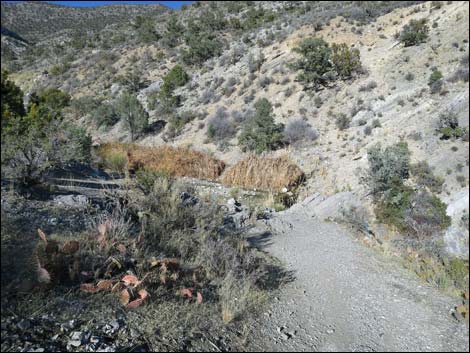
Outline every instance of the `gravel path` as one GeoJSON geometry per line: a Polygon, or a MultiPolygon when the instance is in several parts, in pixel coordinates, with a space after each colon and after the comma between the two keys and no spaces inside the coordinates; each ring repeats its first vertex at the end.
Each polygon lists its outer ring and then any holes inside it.
{"type": "Polygon", "coordinates": [[[343,228],[335,223],[319,221],[310,214],[297,211],[281,213],[267,223],[275,234],[264,248],[282,261],[289,271],[293,271],[295,280],[284,287],[273,301],[273,305],[257,323],[261,328],[261,336],[254,339],[247,349],[257,351],[469,351],[468,327],[452,318],[451,313],[457,300],[444,295],[422,282],[399,265],[381,256],[358,242],[343,228]]]}

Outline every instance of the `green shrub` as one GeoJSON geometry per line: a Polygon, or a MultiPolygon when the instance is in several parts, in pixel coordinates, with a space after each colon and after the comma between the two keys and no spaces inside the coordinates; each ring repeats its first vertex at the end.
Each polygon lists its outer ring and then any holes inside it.
{"type": "MultiPolygon", "coordinates": [[[[446,213],[447,206],[436,196],[425,190],[417,192],[410,187],[404,184],[404,180],[408,179],[410,171],[410,153],[406,143],[401,142],[383,149],[378,144],[368,150],[369,167],[368,184],[373,194],[376,205],[375,212],[379,221],[395,226],[399,231],[418,236],[431,235],[448,227],[452,221],[446,213]]],[[[420,180],[434,188],[439,187],[441,181],[429,177],[429,169],[421,164],[413,168],[420,180]]]]}
{"type": "Polygon", "coordinates": [[[172,138],[180,134],[183,129],[186,125],[188,123],[195,119],[195,117],[196,117],[194,113],[190,111],[186,111],[179,114],[175,114],[170,117],[169,122],[168,130],[171,138],[172,138]]]}
{"type": "Polygon", "coordinates": [[[101,104],[98,100],[91,96],[83,96],[81,97],[72,99],[70,103],[70,107],[71,107],[73,112],[77,117],[81,117],[86,115],[89,114],[93,115],[94,111],[99,108],[101,104]]]}
{"type": "Polygon", "coordinates": [[[69,94],[58,89],[54,88],[51,88],[40,91],[39,94],[33,93],[30,98],[28,110],[29,108],[30,110],[32,105],[36,105],[36,106],[42,113],[51,115],[55,118],[59,118],[62,109],[70,105],[71,98],[69,94]]]}
{"type": "Polygon", "coordinates": [[[163,91],[172,91],[178,87],[184,86],[189,80],[190,78],[189,76],[180,65],[175,65],[163,79],[163,83],[162,88],[163,91]]]}
{"type": "Polygon", "coordinates": [[[445,229],[451,225],[451,218],[446,214],[447,205],[441,201],[438,197],[426,191],[421,191],[419,192],[415,192],[411,195],[409,204],[406,209],[402,224],[406,230],[418,236],[428,236],[445,229]]]}
{"type": "Polygon", "coordinates": [[[455,138],[459,138],[464,136],[465,130],[459,127],[458,115],[454,112],[450,110],[448,110],[441,113],[439,117],[439,126],[437,130],[441,135],[442,133],[441,139],[445,140],[455,138]]]}
{"type": "Polygon", "coordinates": [[[301,70],[301,72],[298,76],[298,80],[308,86],[312,85],[316,90],[321,85],[327,84],[328,80],[326,74],[333,72],[333,67],[330,60],[331,50],[327,42],[320,38],[307,38],[300,43],[299,47],[294,48],[294,52],[301,54],[301,58],[292,64],[292,67],[297,70],[301,70]]]}
{"type": "Polygon", "coordinates": [[[408,24],[404,26],[399,36],[400,42],[404,44],[405,47],[411,46],[418,45],[426,41],[428,35],[429,29],[427,25],[427,20],[423,18],[419,20],[411,20],[408,24]]]}
{"type": "Polygon", "coordinates": [[[8,124],[9,120],[12,119],[16,116],[23,116],[25,113],[25,108],[23,104],[23,93],[20,88],[8,79],[9,72],[1,68],[1,124],[3,129],[4,124],[8,124]]]}
{"type": "Polygon", "coordinates": [[[373,193],[377,193],[384,192],[392,187],[392,186],[401,184],[403,180],[408,179],[410,167],[410,151],[408,150],[408,146],[405,142],[401,142],[383,149],[380,144],[376,144],[368,150],[369,171],[368,172],[368,181],[373,193]]]}
{"type": "Polygon", "coordinates": [[[434,175],[430,167],[426,161],[423,161],[418,163],[410,165],[410,170],[411,174],[415,179],[418,185],[428,187],[432,192],[439,193],[442,191],[442,187],[444,182],[444,179],[434,175]]]}
{"type": "Polygon", "coordinates": [[[220,56],[223,49],[223,45],[214,32],[214,27],[207,27],[207,23],[201,17],[198,21],[191,19],[188,23],[186,31],[184,34],[187,49],[181,49],[181,57],[184,63],[191,65],[198,65],[215,56],[220,56]]]}
{"type": "Polygon", "coordinates": [[[149,44],[158,41],[162,36],[156,31],[155,26],[155,22],[149,17],[139,16],[136,17],[133,25],[137,32],[138,37],[141,42],[149,44]]]}
{"type": "Polygon", "coordinates": [[[162,40],[163,44],[169,47],[174,48],[179,44],[181,36],[185,29],[183,25],[179,23],[177,16],[173,13],[169,18],[166,25],[166,30],[162,40]]]}
{"type": "Polygon", "coordinates": [[[352,120],[351,117],[350,117],[343,113],[340,113],[336,116],[335,123],[339,130],[344,130],[349,128],[352,120]]]}
{"type": "Polygon", "coordinates": [[[130,138],[133,142],[135,138],[143,134],[147,130],[148,126],[148,113],[144,109],[136,97],[128,93],[123,93],[120,97],[117,102],[116,109],[118,116],[119,114],[120,119],[124,121],[130,133],[130,138]]]}
{"type": "Polygon", "coordinates": [[[279,148],[283,143],[283,137],[282,133],[284,128],[283,124],[275,124],[273,116],[273,109],[271,104],[265,97],[256,102],[254,106],[256,111],[254,117],[247,121],[239,138],[239,143],[244,150],[254,151],[258,153],[265,151],[273,150],[279,148]]]}
{"type": "Polygon", "coordinates": [[[361,66],[359,50],[350,48],[345,44],[333,44],[331,48],[328,43],[321,38],[307,38],[301,42],[299,46],[294,48],[294,52],[301,54],[301,58],[293,63],[291,67],[296,70],[302,70],[298,76],[298,80],[304,83],[307,88],[312,88],[317,89],[338,77],[344,79],[350,78],[354,72],[360,71],[361,66]]]}
{"type": "Polygon", "coordinates": [[[110,127],[115,125],[119,121],[120,117],[116,110],[115,106],[111,103],[101,102],[99,106],[94,110],[92,112],[92,116],[93,118],[99,126],[103,126],[110,127]]]}
{"type": "Polygon", "coordinates": [[[346,79],[351,77],[353,73],[359,71],[361,67],[360,53],[358,49],[354,48],[350,48],[347,44],[343,43],[339,44],[334,43],[331,48],[331,60],[333,67],[337,73],[342,79],[346,79]]]}
{"type": "Polygon", "coordinates": [[[437,82],[443,78],[443,76],[442,72],[437,69],[434,69],[431,74],[428,81],[428,85],[431,87],[437,82]]]}
{"type": "Polygon", "coordinates": [[[73,161],[84,162],[89,162],[91,155],[91,138],[84,129],[77,127],[72,124],[63,122],[60,106],[65,104],[63,100],[58,98],[63,97],[56,91],[51,91],[38,97],[34,100],[41,103],[31,103],[28,112],[25,116],[17,116],[9,121],[9,124],[2,127],[2,174],[15,179],[26,185],[30,185],[39,181],[47,170],[73,161]]]}
{"type": "Polygon", "coordinates": [[[129,92],[134,93],[138,92],[145,87],[148,83],[148,81],[144,79],[144,73],[140,67],[133,67],[132,69],[128,69],[125,74],[116,77],[116,81],[125,87],[129,92]]]}

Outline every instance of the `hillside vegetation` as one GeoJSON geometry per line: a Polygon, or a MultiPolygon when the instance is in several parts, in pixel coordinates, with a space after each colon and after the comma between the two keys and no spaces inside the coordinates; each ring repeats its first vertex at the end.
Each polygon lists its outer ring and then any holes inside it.
{"type": "MultiPolygon", "coordinates": [[[[13,292],[21,287],[61,290],[80,283],[83,293],[118,297],[125,309],[135,309],[144,303],[166,323],[158,327],[180,338],[189,333],[209,346],[202,332],[222,333],[226,324],[236,333],[243,318],[252,317],[281,282],[290,279],[270,256],[248,243],[248,227],[279,212],[300,203],[319,193],[328,201],[346,197],[350,205],[338,201],[335,214],[325,220],[340,222],[384,252],[398,258],[424,280],[456,296],[468,291],[469,97],[469,3],[462,1],[277,1],[201,1],[173,10],[161,5],[114,5],[80,9],[39,2],[2,2],[1,64],[2,184],[2,212],[10,221],[2,227],[2,254],[11,273],[22,272],[33,284],[2,278],[2,286],[13,292]],[[86,212],[63,210],[63,189],[53,183],[82,178],[107,182],[102,195],[88,189],[86,212]],[[33,263],[16,263],[15,251],[27,252],[33,263]],[[16,233],[23,232],[28,241],[17,247],[16,233]],[[167,321],[173,311],[184,314],[181,320],[167,321]]],[[[154,349],[187,349],[191,345],[180,339],[146,341],[155,323],[147,317],[133,317],[132,325],[147,331],[138,341],[154,349]]],[[[67,201],[76,206],[86,187],[70,187],[67,201]]],[[[38,312],[34,302],[19,308],[23,316],[38,312]]],[[[244,334],[232,334],[232,348],[242,343],[244,334]]],[[[72,349],[64,340],[53,349],[72,349]]],[[[101,310],[99,305],[85,300],[95,310],[101,310]]]]}

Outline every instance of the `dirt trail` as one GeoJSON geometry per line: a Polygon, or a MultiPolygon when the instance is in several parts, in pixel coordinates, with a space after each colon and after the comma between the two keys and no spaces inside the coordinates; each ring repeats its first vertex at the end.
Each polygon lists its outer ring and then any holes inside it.
{"type": "Polygon", "coordinates": [[[264,247],[284,263],[289,271],[293,271],[295,280],[283,288],[271,307],[257,323],[261,329],[261,336],[254,339],[249,350],[266,351],[469,351],[468,327],[456,321],[450,314],[457,300],[444,295],[421,281],[403,268],[355,241],[348,231],[335,223],[321,221],[300,207],[295,210],[279,213],[266,224],[275,234],[264,247]]]}

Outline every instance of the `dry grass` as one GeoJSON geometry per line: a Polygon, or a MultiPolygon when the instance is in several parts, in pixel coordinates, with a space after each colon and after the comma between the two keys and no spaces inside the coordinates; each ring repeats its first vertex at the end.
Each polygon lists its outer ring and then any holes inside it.
{"type": "Polygon", "coordinates": [[[300,184],[304,180],[305,175],[299,167],[286,156],[283,156],[278,158],[262,156],[250,156],[231,167],[223,174],[221,180],[223,184],[230,186],[238,186],[248,188],[256,188],[260,190],[273,191],[280,191],[284,188],[292,189],[300,184]]]}
{"type": "Polygon", "coordinates": [[[112,160],[120,159],[115,156],[125,156],[127,163],[127,169],[136,171],[140,169],[150,171],[161,173],[173,177],[191,177],[201,179],[215,180],[220,176],[226,166],[223,162],[204,153],[186,148],[166,146],[152,147],[146,147],[128,144],[113,143],[100,146],[97,153],[105,160],[105,165],[112,164],[112,160]]]}

